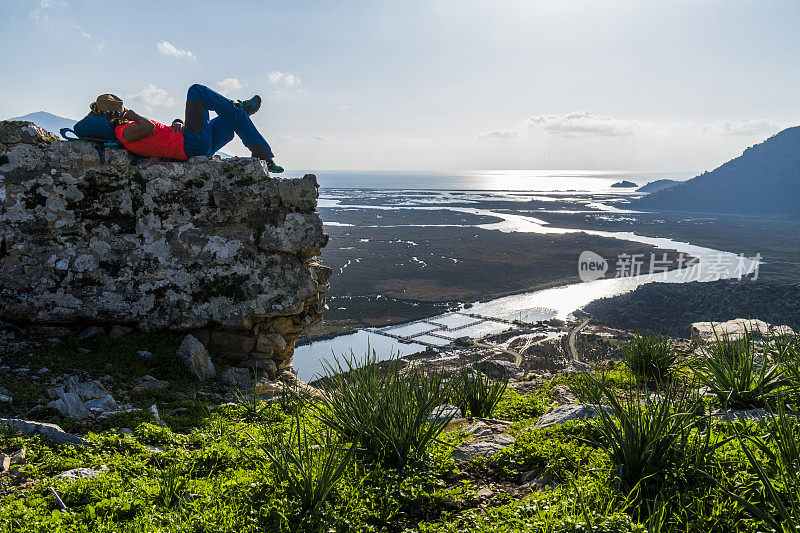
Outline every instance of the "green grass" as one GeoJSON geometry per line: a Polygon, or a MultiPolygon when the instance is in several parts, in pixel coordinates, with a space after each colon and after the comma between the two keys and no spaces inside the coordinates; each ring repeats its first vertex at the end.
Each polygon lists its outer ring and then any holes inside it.
{"type": "Polygon", "coordinates": [[[654,396],[649,389],[630,389],[622,391],[610,387],[600,378],[587,377],[579,392],[584,400],[597,406],[597,427],[600,437],[595,443],[607,449],[623,494],[632,494],[639,503],[654,498],[664,484],[681,475],[688,469],[697,469],[707,455],[708,450],[702,438],[697,438],[698,419],[697,414],[702,408],[701,401],[692,389],[680,389],[674,383],[657,391],[654,396]]]}
{"type": "Polygon", "coordinates": [[[459,373],[453,388],[452,403],[459,407],[462,413],[466,416],[489,418],[492,414],[507,388],[510,379],[508,375],[496,380],[491,379],[488,374],[480,369],[463,368],[459,373]]]}
{"type": "MultiPolygon", "coordinates": [[[[249,398],[213,410],[196,401],[182,400],[189,411],[168,420],[169,427],[161,427],[125,414],[85,436],[87,447],[53,447],[39,440],[0,432],[0,452],[11,453],[24,446],[29,460],[20,470],[29,483],[0,475],[0,532],[258,532],[263,531],[352,532],[658,532],[747,533],[794,530],[798,519],[800,458],[798,430],[790,394],[769,396],[776,415],[759,422],[727,422],[707,417],[692,382],[679,373],[659,389],[649,389],[622,365],[603,377],[557,377],[530,396],[505,389],[491,414],[510,421],[515,443],[494,456],[463,467],[453,460],[452,450],[470,437],[462,428],[445,432],[427,423],[427,413],[451,396],[447,377],[421,368],[402,369],[397,362],[374,364],[374,359],[338,361],[345,375],[329,375],[322,399],[291,394],[268,403],[249,398]],[[587,401],[606,405],[612,412],[595,420],[539,430],[531,426],[551,405],[550,394],[553,384],[568,384],[587,401]],[[103,466],[109,470],[99,477],[70,483],[54,477],[69,468],[103,466]],[[524,477],[544,483],[546,488],[534,492],[519,485],[524,477]],[[116,424],[134,428],[133,436],[116,434],[116,424]],[[487,501],[477,494],[487,486],[496,494],[487,501]],[[68,509],[62,509],[49,489],[56,490],[68,509]]],[[[796,354],[786,347],[772,355],[784,371],[796,354]]]]}
{"type": "Polygon", "coordinates": [[[319,382],[323,392],[315,411],[320,421],[344,439],[358,444],[363,454],[386,466],[403,468],[411,461],[423,459],[427,448],[438,436],[451,419],[445,417],[429,423],[428,419],[436,407],[447,403],[450,396],[450,382],[442,372],[418,367],[402,368],[399,360],[392,359],[379,366],[374,353],[359,360],[354,355],[338,358],[326,365],[326,374],[319,382]]]}
{"type": "Polygon", "coordinates": [[[771,400],[786,393],[786,388],[790,383],[780,371],[778,347],[767,338],[760,354],[757,348],[756,340],[750,332],[745,332],[743,338],[735,340],[718,339],[706,348],[707,356],[698,358],[690,366],[697,380],[708,388],[711,393],[717,396],[722,406],[739,409],[764,407],[771,400]]]}
{"type": "Polygon", "coordinates": [[[678,356],[669,339],[660,335],[648,334],[638,334],[622,346],[622,358],[629,369],[639,380],[650,383],[661,383],[667,381],[671,376],[678,360],[678,356]]]}

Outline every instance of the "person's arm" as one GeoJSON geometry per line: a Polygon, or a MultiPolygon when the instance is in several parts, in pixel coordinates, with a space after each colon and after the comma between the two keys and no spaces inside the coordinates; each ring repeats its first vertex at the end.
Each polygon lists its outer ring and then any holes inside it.
{"type": "Polygon", "coordinates": [[[134,124],[125,127],[122,133],[123,138],[127,142],[133,142],[141,139],[151,134],[154,129],[154,124],[148,119],[139,115],[132,110],[128,109],[125,114],[125,118],[134,122],[134,124]]]}

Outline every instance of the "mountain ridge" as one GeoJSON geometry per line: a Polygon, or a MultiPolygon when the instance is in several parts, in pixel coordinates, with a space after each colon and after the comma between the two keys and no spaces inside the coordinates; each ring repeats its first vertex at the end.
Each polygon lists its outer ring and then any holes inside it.
{"type": "Polygon", "coordinates": [[[753,214],[800,215],[800,125],[784,130],[755,145],[748,148],[739,156],[721,165],[712,171],[704,173],[684,182],[653,193],[631,202],[630,206],[635,209],[715,213],[724,214],[753,214]]]}

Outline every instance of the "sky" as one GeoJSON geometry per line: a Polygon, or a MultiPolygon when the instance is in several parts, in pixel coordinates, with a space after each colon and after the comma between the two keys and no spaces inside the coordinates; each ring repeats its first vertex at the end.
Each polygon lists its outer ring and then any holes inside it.
{"type": "MultiPolygon", "coordinates": [[[[740,154],[745,148],[800,121],[800,2],[774,0],[516,0],[439,0],[239,1],[1,0],[0,5],[0,47],[4,50],[0,81],[0,119],[41,110],[79,120],[98,94],[111,92],[124,98],[126,106],[163,123],[183,116],[186,88],[200,82],[238,100],[260,93],[264,102],[253,120],[271,144],[279,162],[287,167],[310,169],[578,169],[700,173],[740,154]]],[[[224,150],[235,155],[250,155],[237,141],[224,150]]]]}

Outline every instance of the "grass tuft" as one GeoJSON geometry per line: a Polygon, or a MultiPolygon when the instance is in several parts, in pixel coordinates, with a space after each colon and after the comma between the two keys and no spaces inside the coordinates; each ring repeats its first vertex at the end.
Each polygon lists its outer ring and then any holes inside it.
{"type": "Polygon", "coordinates": [[[323,393],[317,405],[316,415],[326,426],[352,442],[357,442],[365,454],[389,467],[404,468],[411,460],[423,458],[427,448],[451,420],[447,416],[428,420],[435,408],[446,403],[450,395],[450,383],[441,371],[413,366],[403,370],[399,361],[393,358],[379,366],[374,351],[359,361],[351,352],[350,357],[334,358],[333,363],[325,362],[326,374],[319,382],[323,393]]]}
{"type": "Polygon", "coordinates": [[[622,347],[623,360],[631,372],[641,381],[652,383],[662,383],[670,378],[676,364],[678,357],[669,340],[665,336],[648,334],[637,334],[622,347]]]}
{"type": "Polygon", "coordinates": [[[490,417],[506,391],[510,378],[507,374],[498,380],[491,379],[488,374],[479,369],[462,368],[455,382],[452,401],[465,415],[469,413],[472,417],[490,417]]]}

